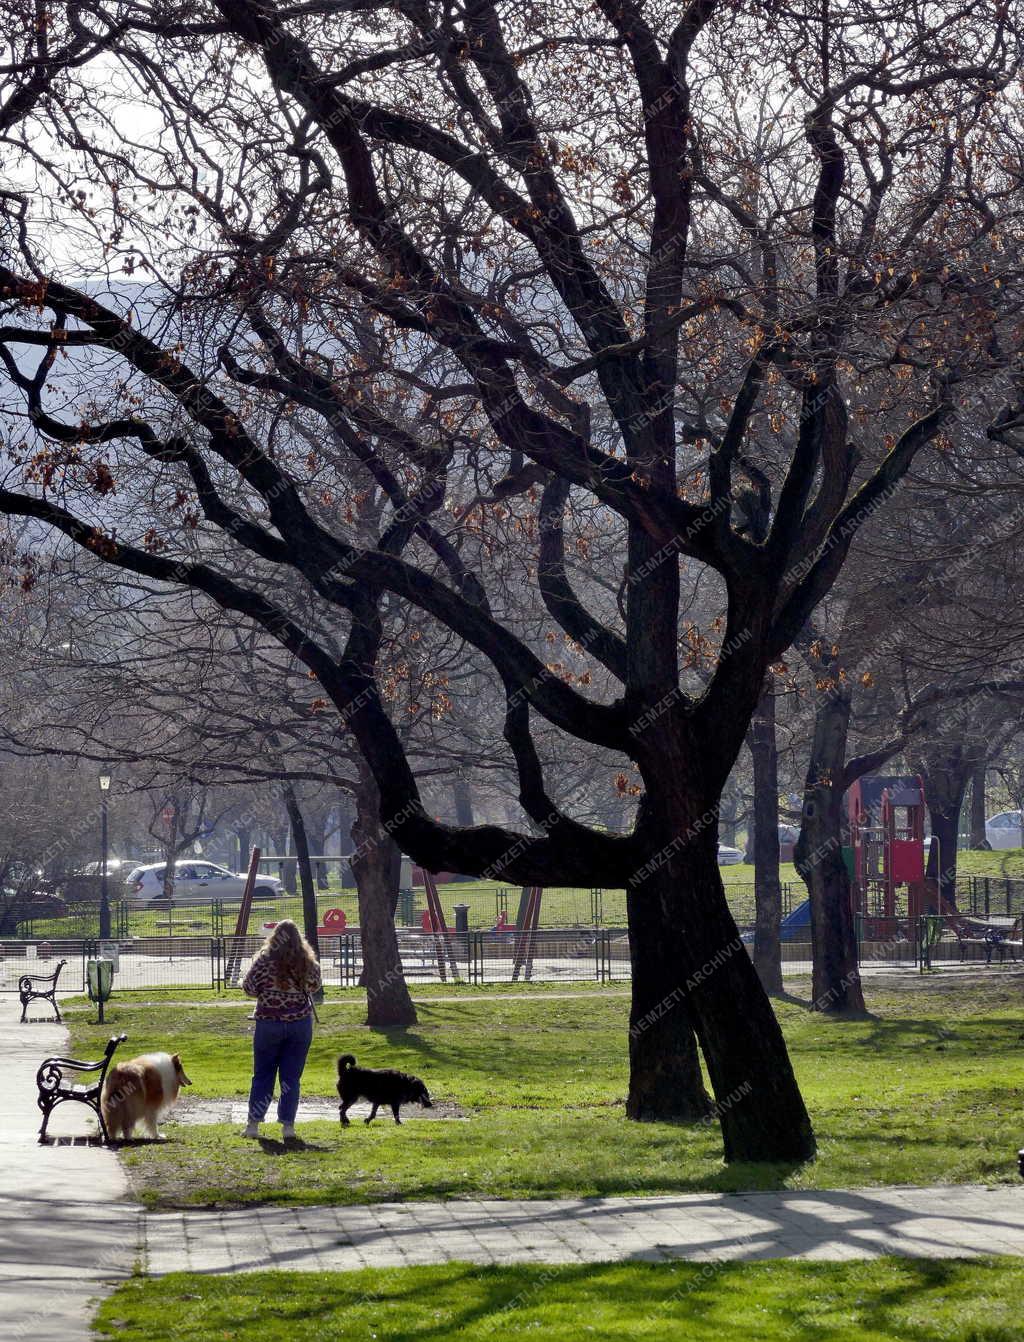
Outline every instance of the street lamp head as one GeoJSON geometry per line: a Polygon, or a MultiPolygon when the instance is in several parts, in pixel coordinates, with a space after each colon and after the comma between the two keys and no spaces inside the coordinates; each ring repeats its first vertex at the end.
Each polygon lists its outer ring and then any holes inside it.
{"type": "Polygon", "coordinates": [[[101,773],[99,777],[99,785],[101,791],[106,791],[110,789],[111,781],[111,775],[106,773],[101,773]]]}

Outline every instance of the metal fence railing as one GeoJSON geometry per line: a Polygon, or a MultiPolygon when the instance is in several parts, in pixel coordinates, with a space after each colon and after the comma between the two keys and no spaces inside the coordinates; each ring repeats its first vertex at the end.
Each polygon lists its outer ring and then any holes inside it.
{"type": "MultiPolygon", "coordinates": [[[[404,975],[412,980],[482,983],[611,981],[630,977],[628,940],[624,929],[539,929],[532,938],[489,931],[435,935],[415,929],[403,929],[398,937],[404,975]]],[[[0,992],[16,992],[21,974],[50,974],[60,959],[68,960],[58,987],[62,996],[85,992],[87,960],[101,954],[115,960],[114,992],[211,989],[238,990],[263,940],[262,936],[157,937],[104,940],[88,939],[0,944],[0,992]]],[[[359,985],[363,969],[362,943],[358,931],[321,938],[321,964],[325,986],[348,987],[359,985]]]]}
{"type": "Polygon", "coordinates": [[[631,974],[628,936],[624,928],[541,929],[532,940],[523,934],[476,932],[464,938],[468,980],[473,983],[562,982],[592,980],[600,982],[629,979],[631,974]]]}
{"type": "Polygon", "coordinates": [[[1017,917],[1024,914],[1024,878],[985,876],[959,877],[957,884],[957,905],[962,912],[974,916],[1004,916],[1017,917]]]}
{"type": "MultiPolygon", "coordinates": [[[[538,928],[532,938],[521,932],[474,929],[438,935],[420,928],[399,928],[398,939],[404,974],[409,980],[481,984],[529,982],[611,982],[628,980],[631,973],[628,935],[625,927],[538,928]]],[[[0,942],[0,992],[15,992],[21,974],[50,974],[61,958],[68,962],[58,986],[62,994],[84,993],[86,960],[99,954],[115,959],[114,991],[190,989],[237,990],[263,941],[262,935],[229,936],[158,936],[100,941],[94,939],[0,942]]],[[[1020,916],[960,913],[956,915],[917,918],[856,916],[857,953],[861,966],[932,969],[955,965],[994,965],[1024,961],[1020,916]]],[[[362,941],[357,929],[321,937],[321,966],[327,987],[350,987],[359,985],[364,968],[362,941]]],[[[810,940],[781,942],[782,966],[790,973],[809,973],[813,962],[810,940]]],[[[752,938],[747,934],[742,940],[750,951],[752,938]]]]}
{"type": "MultiPolygon", "coordinates": [[[[111,936],[118,939],[221,937],[233,934],[240,901],[189,895],[170,900],[117,897],[110,898],[111,936]]],[[[543,890],[539,916],[540,928],[614,928],[626,925],[626,899],[624,890],[589,887],[554,887],[543,890]]],[[[100,903],[92,897],[71,902],[48,896],[37,914],[28,907],[0,937],[4,941],[88,940],[100,936],[100,903]]],[[[456,926],[456,908],[463,905],[470,931],[494,930],[500,922],[517,925],[525,908],[525,892],[515,887],[451,882],[438,887],[439,900],[449,927],[456,926]]],[[[254,899],[249,926],[253,935],[261,935],[263,926],[289,916],[302,924],[302,901],[297,895],[254,899]]],[[[354,889],[317,894],[317,913],[321,925],[328,910],[342,909],[350,926],[359,925],[358,897],[354,889]]],[[[754,925],[755,897],[753,882],[728,885],[726,894],[735,919],[742,928],[754,925]]],[[[421,928],[427,907],[425,891],[417,889],[401,893],[395,921],[399,927],[421,928]]],[[[805,897],[802,888],[785,883],[781,889],[784,916],[805,897]]]]}
{"type": "MultiPolygon", "coordinates": [[[[450,932],[444,937],[410,928],[399,935],[399,947],[405,979],[435,982],[500,983],[610,981],[630,978],[628,937],[623,929],[539,929],[532,939],[523,934],[488,931],[450,932]]],[[[321,940],[321,966],[325,985],[347,987],[359,984],[363,969],[362,942],[357,932],[327,937],[321,940]]]]}
{"type": "Polygon", "coordinates": [[[919,919],[895,916],[878,916],[871,914],[856,914],[855,921],[858,961],[862,965],[890,965],[896,967],[913,967],[919,964],[919,919]]]}
{"type": "Polygon", "coordinates": [[[61,993],[79,993],[85,991],[85,966],[88,955],[88,943],[79,940],[65,939],[42,945],[25,942],[0,942],[0,993],[18,992],[18,979],[24,974],[44,976],[52,974],[60,960],[67,961],[57,986],[61,993]]]}
{"type": "Polygon", "coordinates": [[[927,915],[919,920],[919,934],[922,969],[933,969],[949,963],[989,965],[1008,962],[1012,963],[1024,959],[1021,915],[1000,913],[976,914],[966,912],[953,915],[927,915]]]}
{"type": "MultiPolygon", "coordinates": [[[[195,895],[144,901],[115,894],[110,898],[111,936],[117,939],[224,937],[233,933],[238,911],[239,899],[216,899],[195,895]]],[[[36,913],[31,900],[18,909],[0,934],[2,944],[90,940],[100,935],[99,903],[92,897],[70,901],[48,895],[40,898],[36,913]]],[[[624,890],[592,887],[554,887],[543,890],[539,918],[540,928],[614,928],[626,925],[626,902],[624,890]]],[[[463,905],[470,931],[494,931],[499,923],[517,925],[525,904],[524,892],[516,887],[452,882],[438,886],[440,903],[449,927],[456,926],[456,906],[463,905]]],[[[957,908],[967,916],[1021,916],[1024,912],[1024,877],[962,876],[957,881],[957,908]]],[[[253,935],[263,935],[263,925],[290,916],[302,925],[302,899],[287,894],[274,898],[255,898],[249,925],[253,935]]],[[[727,898],[736,923],[744,930],[752,928],[755,920],[755,887],[751,881],[726,885],[727,898]]],[[[358,898],[354,888],[316,894],[319,923],[330,909],[342,909],[349,926],[359,926],[358,898]]],[[[425,892],[419,888],[401,894],[396,912],[396,924],[403,928],[421,929],[427,906],[425,892]]],[[[782,884],[782,911],[786,916],[807,897],[801,883],[782,884]]],[[[896,915],[906,915],[906,894],[897,891],[896,915]]]]}

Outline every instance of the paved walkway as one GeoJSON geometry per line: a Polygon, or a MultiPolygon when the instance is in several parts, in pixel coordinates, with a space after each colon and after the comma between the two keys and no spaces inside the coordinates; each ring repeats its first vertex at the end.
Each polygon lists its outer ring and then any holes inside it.
{"type": "Polygon", "coordinates": [[[384,1204],[373,1207],[281,1209],[258,1208],[219,1212],[165,1213],[146,1217],[146,1268],[154,1276],[181,1270],[221,1273],[274,1269],[320,1271],[450,1262],[564,1264],[626,1259],[647,1261],[788,1258],[840,1260],[870,1258],[885,1254],[936,1258],[999,1253],[1024,1255],[1024,1188],[945,1187],[730,1195],[699,1194],[649,1198],[384,1204]]]}
{"type": "MultiPolygon", "coordinates": [[[[52,1022],[17,1023],[21,1008],[16,997],[0,995],[0,1038],[2,1042],[4,1103],[0,1133],[0,1340],[38,1339],[83,1342],[94,1337],[88,1321],[93,1309],[88,1304],[131,1273],[141,1239],[141,1214],[136,1204],[126,1202],[127,1184],[115,1154],[96,1145],[69,1143],[95,1130],[83,1105],[67,1104],[56,1109],[48,1130],[68,1143],[38,1146],[37,1135],[41,1116],[36,1105],[35,1072],[44,1057],[66,1053],[67,1032],[52,1022]]],[[[42,1015],[46,1004],[34,1004],[42,1015]]]]}

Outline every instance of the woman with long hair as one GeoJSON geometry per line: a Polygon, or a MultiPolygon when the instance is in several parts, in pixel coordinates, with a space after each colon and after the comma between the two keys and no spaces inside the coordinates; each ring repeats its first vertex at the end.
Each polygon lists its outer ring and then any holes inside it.
{"type": "Polygon", "coordinates": [[[253,1048],[254,1061],[245,1137],[256,1138],[274,1093],[275,1081],[280,1082],[277,1116],[283,1127],[282,1140],[294,1139],[301,1078],[312,1039],[313,1010],[312,995],[321,987],[321,972],[314,953],[292,920],[281,920],[266,939],[243,982],[244,993],[257,999],[253,1048]]]}

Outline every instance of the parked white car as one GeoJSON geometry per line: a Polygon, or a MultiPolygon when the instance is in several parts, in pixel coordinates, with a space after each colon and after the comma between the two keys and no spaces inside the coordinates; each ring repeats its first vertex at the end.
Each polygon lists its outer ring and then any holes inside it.
{"type": "Polygon", "coordinates": [[[992,849],[1014,849],[1024,847],[1024,836],[1022,822],[1024,815],[1020,810],[999,813],[986,821],[986,837],[992,849]]]}
{"type": "Polygon", "coordinates": [[[737,848],[727,845],[719,844],[718,849],[718,866],[738,864],[743,861],[743,852],[737,848]]]}
{"type": "MultiPolygon", "coordinates": [[[[215,898],[238,897],[243,893],[246,877],[211,863],[199,860],[182,860],[175,864],[175,897],[193,896],[215,898]]],[[[128,876],[126,886],[129,897],[140,899],[158,899],[163,898],[165,863],[135,867],[128,876]]],[[[279,879],[258,873],[253,893],[260,897],[273,897],[282,893],[283,885],[279,879]]]]}

